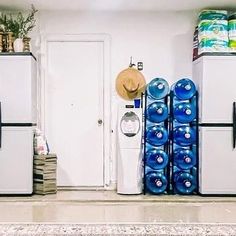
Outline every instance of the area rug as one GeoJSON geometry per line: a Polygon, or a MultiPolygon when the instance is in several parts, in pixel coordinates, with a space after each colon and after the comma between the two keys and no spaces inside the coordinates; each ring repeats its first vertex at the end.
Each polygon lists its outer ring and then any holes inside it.
{"type": "Polygon", "coordinates": [[[26,235],[24,236],[33,235],[50,235],[48,236],[57,235],[97,235],[139,235],[154,235],[163,236],[167,235],[180,236],[178,235],[185,236],[205,236],[203,235],[212,236],[229,236],[236,235],[236,224],[176,224],[168,223],[138,224],[139,223],[131,224],[65,224],[53,224],[45,223],[35,224],[37,223],[31,224],[0,224],[0,236],[11,235],[26,235]]]}

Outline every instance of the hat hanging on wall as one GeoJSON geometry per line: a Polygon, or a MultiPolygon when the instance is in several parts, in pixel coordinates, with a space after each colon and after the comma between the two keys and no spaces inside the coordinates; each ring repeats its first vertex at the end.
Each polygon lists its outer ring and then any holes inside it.
{"type": "Polygon", "coordinates": [[[133,100],[133,99],[141,97],[141,93],[144,92],[146,83],[145,79],[142,73],[136,69],[131,67],[124,70],[119,73],[116,79],[116,88],[117,92],[123,99],[128,100],[133,100]]]}

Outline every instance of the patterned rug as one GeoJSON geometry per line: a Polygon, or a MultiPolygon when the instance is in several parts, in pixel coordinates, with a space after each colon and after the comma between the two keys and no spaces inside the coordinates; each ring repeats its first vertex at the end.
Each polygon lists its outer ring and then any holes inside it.
{"type": "Polygon", "coordinates": [[[158,223],[148,224],[140,224],[136,223],[132,224],[69,224],[53,224],[49,223],[43,224],[44,223],[36,224],[31,223],[21,224],[0,224],[0,236],[11,235],[34,235],[32,236],[39,235],[77,235],[133,235],[155,235],[162,236],[166,235],[187,236],[197,236],[195,235],[204,236],[226,236],[230,235],[231,236],[236,235],[236,224],[177,224],[165,223],[156,224],[158,223]]]}

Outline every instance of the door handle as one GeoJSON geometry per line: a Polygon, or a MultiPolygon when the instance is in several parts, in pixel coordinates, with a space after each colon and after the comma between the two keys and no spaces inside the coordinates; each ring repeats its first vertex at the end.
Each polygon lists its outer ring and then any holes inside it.
{"type": "Polygon", "coordinates": [[[103,123],[103,120],[102,119],[98,119],[98,124],[100,127],[103,123]]]}
{"type": "Polygon", "coordinates": [[[236,145],[236,102],[233,102],[233,149],[235,149],[236,145]]]}
{"type": "Polygon", "coordinates": [[[0,103],[0,149],[2,146],[2,115],[1,102],[0,103]]]}

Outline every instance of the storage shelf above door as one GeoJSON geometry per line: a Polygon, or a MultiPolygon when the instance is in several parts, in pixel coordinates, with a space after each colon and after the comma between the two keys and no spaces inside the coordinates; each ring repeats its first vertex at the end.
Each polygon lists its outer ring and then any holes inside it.
{"type": "Polygon", "coordinates": [[[10,52],[12,53],[6,52],[2,52],[1,51],[0,56],[32,56],[36,61],[36,57],[30,52],[10,52]]]}

